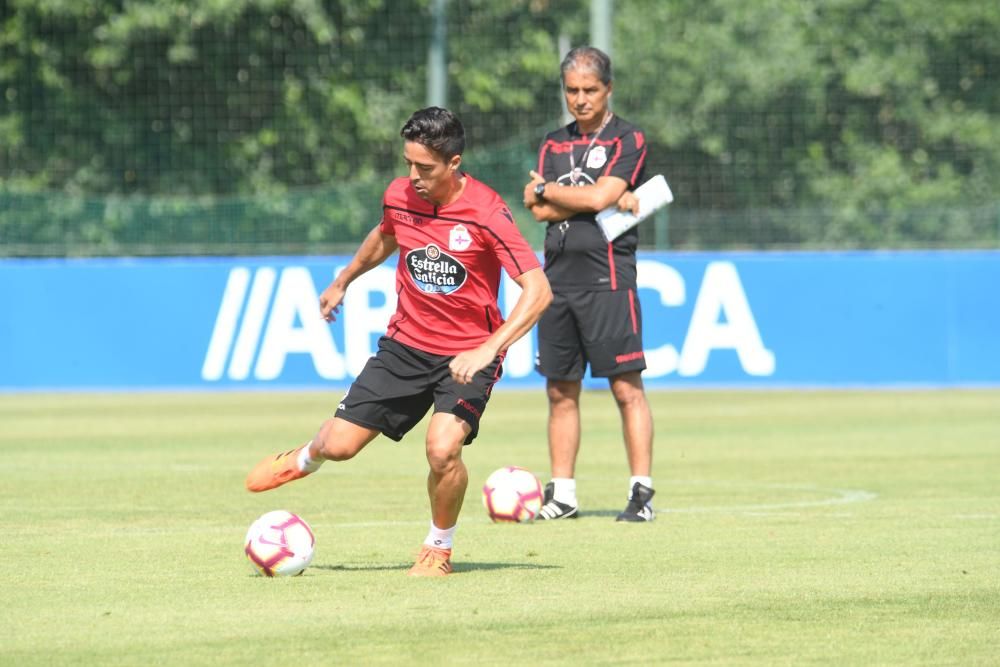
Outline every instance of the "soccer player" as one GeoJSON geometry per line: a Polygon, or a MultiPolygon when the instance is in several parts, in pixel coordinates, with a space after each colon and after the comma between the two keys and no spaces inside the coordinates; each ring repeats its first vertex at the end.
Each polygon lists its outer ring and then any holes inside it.
{"type": "Polygon", "coordinates": [[[415,112],[400,130],[408,176],[393,180],[384,193],[382,221],[370,232],[347,266],[320,295],[320,315],[332,322],[351,282],[399,250],[396,274],[397,308],[377,349],[343,398],[333,417],[322,424],[313,439],[294,450],[265,458],[250,472],[245,484],[250,491],[264,491],[315,472],[325,460],[344,461],[355,456],[380,433],[397,442],[434,406],[425,441],[431,525],[410,576],[441,576],[450,574],[453,539],[468,480],[461,449],[474,440],[508,346],[530,330],[551,300],[551,291],[541,267],[501,197],[489,187],[460,170],[465,141],[464,128],[454,113],[434,106],[415,112]],[[523,289],[507,320],[503,320],[497,301],[502,268],[523,289]]]}
{"type": "Polygon", "coordinates": [[[524,202],[539,222],[548,223],[544,247],[545,271],[554,292],[553,304],[539,320],[537,370],[545,377],[549,408],[548,434],[552,480],[546,485],[540,520],[576,518],[579,506],[576,495],[575,465],[580,443],[580,399],[582,380],[588,362],[593,377],[607,377],[621,416],[630,474],[627,506],[617,517],[617,521],[646,522],[655,518],[651,502],[654,492],[651,479],[653,424],[640,373],[646,368],[642,340],[640,305],[636,295],[636,251],[638,236],[635,227],[608,243],[596,223],[596,213],[613,204],[638,212],[638,203],[631,191],[642,182],[647,149],[642,131],[609,110],[613,74],[609,57],[597,48],[579,47],[569,52],[561,64],[561,76],[567,108],[575,121],[547,135],[540,149],[538,168],[524,188],[524,202]]]}

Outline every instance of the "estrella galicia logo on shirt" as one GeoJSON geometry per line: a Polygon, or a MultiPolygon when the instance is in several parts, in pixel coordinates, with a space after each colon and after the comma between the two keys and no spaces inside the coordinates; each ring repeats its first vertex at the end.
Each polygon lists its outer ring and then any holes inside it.
{"type": "Polygon", "coordinates": [[[449,294],[459,289],[467,279],[467,270],[457,259],[444,252],[436,244],[429,244],[425,247],[415,249],[407,253],[405,260],[407,269],[414,282],[421,291],[431,293],[449,294]]]}

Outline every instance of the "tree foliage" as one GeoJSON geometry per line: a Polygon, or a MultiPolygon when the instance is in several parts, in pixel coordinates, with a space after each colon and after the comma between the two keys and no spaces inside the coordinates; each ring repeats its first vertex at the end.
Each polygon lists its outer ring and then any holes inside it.
{"type": "MultiPolygon", "coordinates": [[[[112,252],[128,246],[253,250],[353,242],[373,223],[383,181],[399,171],[398,128],[412,111],[426,104],[427,52],[433,35],[430,0],[9,0],[0,7],[0,239],[9,248],[56,247],[67,241],[112,252]]],[[[615,110],[645,129],[651,144],[649,172],[666,174],[678,198],[671,210],[671,239],[678,245],[996,245],[1000,167],[1000,6],[995,3],[869,0],[632,0],[614,5],[615,110]]],[[[588,0],[447,0],[449,105],[464,119],[469,137],[466,164],[516,204],[541,135],[562,121],[557,77],[561,46],[588,42],[588,0]]]]}
{"type": "Polygon", "coordinates": [[[627,106],[652,135],[669,162],[661,163],[677,187],[679,201],[692,202],[693,216],[704,218],[704,209],[746,212],[765,208],[777,219],[787,210],[804,206],[820,224],[803,226],[801,218],[776,241],[856,245],[997,242],[996,197],[1000,166],[1000,8],[997,4],[914,0],[872,3],[865,0],[762,0],[758,2],[676,0],[661,21],[642,21],[666,5],[649,0],[621,4],[616,25],[616,54],[630,80],[627,106]]]}

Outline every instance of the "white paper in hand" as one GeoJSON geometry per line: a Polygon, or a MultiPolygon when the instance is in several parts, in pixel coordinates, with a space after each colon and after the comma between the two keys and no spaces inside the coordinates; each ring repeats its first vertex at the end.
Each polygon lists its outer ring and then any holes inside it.
{"type": "Polygon", "coordinates": [[[635,215],[629,211],[622,211],[613,205],[599,212],[596,217],[598,224],[608,242],[613,240],[645,219],[664,206],[673,201],[673,195],[663,175],[656,175],[637,188],[633,193],[639,198],[639,214],[635,215]]]}

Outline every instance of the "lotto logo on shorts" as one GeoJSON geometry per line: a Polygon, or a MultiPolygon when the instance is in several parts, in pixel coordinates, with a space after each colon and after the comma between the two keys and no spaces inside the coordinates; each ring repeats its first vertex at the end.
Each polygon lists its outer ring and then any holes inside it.
{"type": "Polygon", "coordinates": [[[435,244],[430,244],[425,247],[412,250],[406,256],[405,260],[407,269],[414,282],[421,291],[431,293],[449,294],[459,289],[467,279],[467,270],[457,259],[442,250],[435,244]]]}

